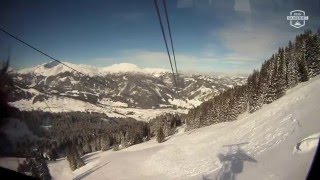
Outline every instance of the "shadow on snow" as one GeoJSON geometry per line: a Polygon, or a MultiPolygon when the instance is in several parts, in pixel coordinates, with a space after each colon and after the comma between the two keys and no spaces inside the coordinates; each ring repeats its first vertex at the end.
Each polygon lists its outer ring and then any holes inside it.
{"type": "Polygon", "coordinates": [[[245,152],[244,150],[239,147],[242,146],[246,144],[248,144],[248,142],[244,143],[243,143],[228,145],[224,145],[223,148],[228,148],[226,152],[222,152],[217,155],[217,156],[222,164],[222,167],[219,169],[217,174],[215,178],[214,178],[207,176],[203,176],[203,180],[214,180],[212,179],[219,180],[234,180],[236,179],[236,175],[241,173],[243,172],[244,164],[245,161],[258,163],[257,162],[257,160],[256,160],[245,152]]]}

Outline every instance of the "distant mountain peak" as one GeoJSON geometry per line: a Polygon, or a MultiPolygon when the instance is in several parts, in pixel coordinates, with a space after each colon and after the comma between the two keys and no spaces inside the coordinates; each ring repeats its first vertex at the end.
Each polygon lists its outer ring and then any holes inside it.
{"type": "Polygon", "coordinates": [[[111,73],[128,72],[138,72],[142,70],[137,66],[137,65],[129,63],[121,63],[117,64],[114,64],[110,66],[105,67],[104,66],[103,71],[107,73],[111,73]]]}

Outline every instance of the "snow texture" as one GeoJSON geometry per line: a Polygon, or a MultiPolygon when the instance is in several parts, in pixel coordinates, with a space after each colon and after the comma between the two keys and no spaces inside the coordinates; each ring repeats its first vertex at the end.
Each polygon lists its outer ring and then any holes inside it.
{"type": "Polygon", "coordinates": [[[319,140],[320,133],[316,133],[316,134],[311,135],[306,138],[302,140],[298,143],[297,144],[294,148],[294,153],[307,153],[315,149],[316,148],[317,148],[319,140]]]}
{"type": "MultiPolygon", "coordinates": [[[[304,138],[319,131],[320,99],[318,95],[320,88],[320,80],[319,76],[307,82],[303,83],[288,91],[286,95],[252,114],[243,114],[236,121],[217,124],[206,127],[185,132],[181,129],[177,129],[177,134],[167,138],[165,142],[160,144],[154,139],[144,143],[135,145],[119,151],[96,152],[83,157],[86,165],[71,173],[72,178],[77,179],[188,179],[224,179],[228,176],[238,180],[245,179],[305,179],[314,154],[314,149],[308,152],[310,145],[303,145],[306,139],[301,143],[301,147],[306,153],[300,155],[292,153],[292,149],[304,138]],[[227,157],[232,157],[229,161],[227,157]]],[[[64,179],[65,170],[53,171],[58,165],[49,165],[53,178],[64,179]]]]}

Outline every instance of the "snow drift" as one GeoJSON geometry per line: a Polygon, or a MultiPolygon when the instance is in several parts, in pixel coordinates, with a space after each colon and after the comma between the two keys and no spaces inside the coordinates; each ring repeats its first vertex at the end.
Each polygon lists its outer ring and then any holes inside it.
{"type": "Polygon", "coordinates": [[[306,138],[302,140],[298,143],[297,144],[294,148],[294,153],[307,153],[317,148],[319,140],[320,133],[316,133],[316,134],[311,135],[306,138]]]}

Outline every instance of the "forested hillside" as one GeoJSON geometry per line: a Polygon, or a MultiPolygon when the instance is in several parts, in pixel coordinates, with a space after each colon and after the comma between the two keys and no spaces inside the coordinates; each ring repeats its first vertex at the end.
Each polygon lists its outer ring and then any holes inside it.
{"type": "MultiPolygon", "coordinates": [[[[68,159],[76,158],[80,158],[82,155],[100,150],[107,150],[113,147],[116,149],[120,149],[137,143],[143,142],[149,135],[149,129],[147,123],[135,120],[131,118],[111,118],[102,114],[94,113],[71,112],[69,113],[53,113],[37,111],[31,112],[20,112],[16,117],[23,120],[29,128],[36,136],[36,138],[30,139],[21,139],[16,145],[14,153],[22,157],[27,157],[32,155],[33,148],[38,150],[45,157],[49,160],[53,160],[67,155],[68,159]]],[[[76,169],[78,166],[74,164],[73,160],[70,160],[71,169],[76,169]]]]}
{"type": "Polygon", "coordinates": [[[320,73],[320,30],[316,33],[312,33],[309,29],[302,34],[295,37],[295,41],[291,42],[285,47],[279,48],[278,52],[274,54],[262,64],[260,70],[254,70],[252,74],[249,76],[246,84],[241,86],[237,86],[227,90],[212,99],[203,103],[199,106],[189,111],[186,119],[187,129],[192,129],[210,125],[216,123],[235,120],[239,114],[248,111],[251,113],[261,108],[264,104],[268,104],[283,96],[287,90],[295,86],[300,82],[306,81],[320,73]]]}

